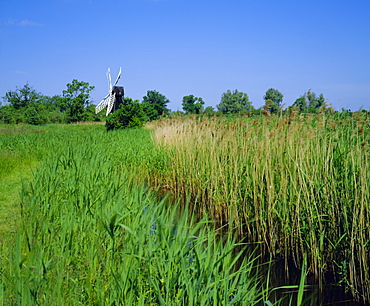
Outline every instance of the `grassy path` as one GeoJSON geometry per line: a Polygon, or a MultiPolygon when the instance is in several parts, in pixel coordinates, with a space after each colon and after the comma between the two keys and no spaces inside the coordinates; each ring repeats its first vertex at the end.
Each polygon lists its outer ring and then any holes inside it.
{"type": "Polygon", "coordinates": [[[0,243],[5,245],[9,243],[13,240],[13,236],[17,228],[20,215],[19,205],[20,201],[20,194],[22,183],[31,179],[32,175],[32,169],[29,167],[21,167],[15,170],[10,174],[1,178],[0,183],[0,243]]]}
{"type": "Polygon", "coordinates": [[[0,243],[3,244],[8,241],[10,236],[14,233],[16,228],[17,218],[19,214],[18,203],[19,205],[19,187],[21,183],[21,178],[16,175],[9,175],[9,176],[2,178],[0,182],[0,204],[1,202],[0,211],[0,243]]]}

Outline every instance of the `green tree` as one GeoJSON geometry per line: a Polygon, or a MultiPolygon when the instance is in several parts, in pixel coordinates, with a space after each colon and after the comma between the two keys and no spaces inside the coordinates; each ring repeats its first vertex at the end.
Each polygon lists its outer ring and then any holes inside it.
{"type": "Polygon", "coordinates": [[[267,90],[266,93],[263,98],[264,98],[265,102],[265,106],[264,108],[272,113],[277,113],[281,105],[283,98],[283,94],[277,90],[272,88],[271,88],[267,90]]]}
{"type": "Polygon", "coordinates": [[[88,82],[79,81],[75,79],[72,82],[67,84],[67,89],[63,91],[63,97],[59,98],[58,104],[61,110],[66,112],[68,116],[68,122],[75,122],[83,120],[83,114],[85,111],[85,107],[88,107],[90,104],[90,92],[96,87],[90,86],[88,82]]]}
{"type": "Polygon", "coordinates": [[[303,95],[294,102],[292,106],[297,107],[300,111],[309,112],[315,112],[323,106],[324,106],[325,102],[325,98],[324,98],[323,94],[321,94],[317,97],[315,93],[310,90],[308,90],[308,92],[303,95]]]}
{"type": "Polygon", "coordinates": [[[38,103],[40,104],[36,104],[28,106],[24,115],[25,119],[25,123],[31,124],[34,125],[42,125],[47,123],[48,121],[48,112],[46,107],[44,104],[38,103]]]}
{"type": "Polygon", "coordinates": [[[4,101],[11,104],[16,110],[20,110],[20,109],[25,107],[32,103],[36,103],[40,101],[42,99],[42,95],[34,90],[33,88],[28,85],[30,84],[25,84],[23,88],[19,89],[18,88],[14,91],[12,91],[6,92],[5,96],[3,98],[4,101]]]}
{"type": "Polygon", "coordinates": [[[149,90],[148,92],[147,90],[147,95],[143,97],[142,105],[145,112],[150,120],[154,120],[158,119],[163,115],[168,114],[170,110],[167,108],[167,104],[170,102],[165,96],[154,90],[149,90]]]}
{"type": "Polygon", "coordinates": [[[211,117],[215,115],[216,115],[216,113],[213,107],[212,106],[208,106],[204,109],[204,113],[203,111],[204,115],[206,115],[207,117],[211,117]]]}
{"type": "Polygon", "coordinates": [[[307,93],[307,97],[308,101],[309,109],[318,109],[325,105],[325,99],[322,93],[317,97],[315,93],[314,93],[309,90],[307,93]]]}
{"type": "Polygon", "coordinates": [[[301,98],[296,99],[292,106],[295,107],[297,107],[299,111],[304,111],[308,109],[307,99],[306,99],[305,95],[303,96],[299,97],[301,98]]]}
{"type": "Polygon", "coordinates": [[[116,129],[133,128],[138,127],[142,127],[147,120],[147,117],[144,111],[141,103],[137,100],[133,100],[130,98],[124,98],[123,104],[121,104],[118,110],[113,113],[109,114],[106,120],[106,127],[107,131],[116,129]]]}
{"type": "Polygon", "coordinates": [[[45,96],[42,97],[41,104],[45,107],[47,114],[47,123],[67,123],[68,121],[67,114],[66,112],[62,112],[59,105],[60,101],[64,99],[65,98],[56,95],[51,97],[45,96]]]}
{"type": "Polygon", "coordinates": [[[84,112],[82,115],[82,121],[97,122],[105,121],[106,120],[106,116],[105,112],[98,112],[100,113],[96,114],[96,106],[93,104],[91,104],[86,107],[85,106],[84,112]]]}
{"type": "Polygon", "coordinates": [[[22,115],[19,110],[15,109],[15,108],[12,104],[8,104],[1,107],[0,108],[0,122],[7,124],[15,124],[21,122],[23,118],[22,115]]]}
{"type": "Polygon", "coordinates": [[[252,106],[252,102],[249,101],[249,97],[246,93],[240,92],[236,89],[233,91],[227,90],[227,92],[222,95],[221,99],[221,103],[217,105],[216,106],[219,111],[225,114],[229,114],[236,113],[244,111],[251,111],[255,108],[252,106]]]}
{"type": "Polygon", "coordinates": [[[3,98],[5,102],[10,103],[1,108],[1,121],[5,123],[25,123],[37,125],[53,122],[50,117],[59,111],[55,103],[55,99],[43,95],[35,90],[27,84],[22,88],[7,92],[3,98]]]}
{"type": "Polygon", "coordinates": [[[196,97],[193,95],[187,95],[189,96],[184,96],[182,102],[183,110],[188,114],[200,114],[203,109],[204,102],[202,98],[198,97],[196,97]]]}

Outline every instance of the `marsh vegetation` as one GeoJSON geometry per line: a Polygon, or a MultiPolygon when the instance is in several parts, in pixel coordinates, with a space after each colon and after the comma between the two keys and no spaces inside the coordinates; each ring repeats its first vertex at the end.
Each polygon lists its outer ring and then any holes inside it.
{"type": "Polygon", "coordinates": [[[322,289],[328,282],[339,284],[359,300],[368,301],[370,297],[369,284],[369,251],[370,231],[369,226],[370,180],[369,157],[370,133],[368,112],[359,112],[350,117],[337,113],[305,114],[291,112],[283,116],[224,118],[182,118],[177,120],[164,120],[153,123],[157,142],[168,152],[171,162],[168,173],[162,179],[176,197],[190,199],[196,212],[216,221],[219,227],[229,229],[230,221],[236,228],[232,230],[243,241],[257,245],[261,253],[284,262],[285,272],[288,278],[290,272],[288,267],[293,265],[301,270],[303,259],[307,259],[308,276],[322,289]]]}
{"type": "Polygon", "coordinates": [[[23,129],[7,129],[2,131],[2,155],[14,155],[14,165],[9,161],[7,170],[2,173],[2,180],[6,182],[12,175],[19,184],[21,195],[1,211],[2,221],[12,219],[16,225],[12,232],[2,227],[0,300],[5,304],[28,305],[72,305],[76,304],[125,305],[200,305],[238,303],[254,304],[262,300],[263,296],[255,269],[254,258],[241,258],[234,251],[238,243],[231,235],[217,239],[212,223],[205,219],[195,220],[192,212],[183,207],[181,213],[176,203],[169,204],[165,196],[162,200],[144,184],[146,178],[167,168],[167,154],[160,151],[152,142],[150,132],[146,130],[124,130],[107,133],[102,125],[48,126],[41,130],[23,129]],[[22,176],[26,168],[31,168],[32,175],[22,176]],[[7,209],[12,209],[14,214],[5,216],[7,209]]]}
{"type": "Polygon", "coordinates": [[[370,300],[369,273],[369,200],[370,174],[369,163],[370,137],[368,112],[359,112],[347,117],[337,113],[301,114],[290,112],[283,116],[183,117],[154,121],[144,129],[129,129],[106,132],[103,125],[48,125],[40,127],[18,126],[4,126],[0,132],[1,176],[3,205],[1,209],[1,268],[0,297],[4,304],[79,304],[188,305],[249,305],[279,303],[273,296],[274,267],[279,266],[285,294],[279,294],[287,304],[320,303],[320,294],[330,282],[350,294],[355,299],[365,303],[370,300]],[[317,297],[304,291],[314,284],[318,290],[317,297]],[[296,282],[291,282],[294,268],[300,276],[296,282]]]}

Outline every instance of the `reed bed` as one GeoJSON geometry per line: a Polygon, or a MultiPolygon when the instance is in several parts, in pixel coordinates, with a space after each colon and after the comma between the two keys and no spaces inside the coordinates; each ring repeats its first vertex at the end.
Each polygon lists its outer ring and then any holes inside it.
{"type": "Polygon", "coordinates": [[[289,275],[288,265],[292,262],[298,268],[302,267],[303,258],[307,258],[307,270],[320,286],[326,283],[335,283],[342,286],[358,300],[370,302],[369,248],[370,236],[370,170],[369,166],[370,136],[369,114],[365,112],[354,113],[351,117],[328,113],[299,115],[292,112],[284,116],[277,117],[202,118],[192,117],[162,120],[151,124],[150,128],[154,128],[156,144],[168,151],[170,160],[168,172],[158,180],[170,189],[175,197],[190,199],[196,212],[218,222],[219,228],[227,228],[231,219],[237,227],[236,234],[245,241],[257,244],[262,254],[271,254],[273,258],[285,260],[285,273],[289,275]]]}
{"type": "Polygon", "coordinates": [[[167,152],[158,150],[151,141],[150,131],[144,130],[131,130],[106,133],[100,126],[92,128],[81,126],[55,129],[50,136],[32,143],[39,146],[41,152],[48,152],[33,171],[33,177],[28,181],[24,181],[20,194],[19,228],[15,236],[15,244],[6,249],[0,249],[0,302],[6,305],[226,305],[254,305],[267,298],[260,284],[260,279],[254,257],[244,257],[244,253],[237,251],[242,247],[231,234],[221,238],[208,220],[194,220],[193,213],[183,208],[179,212],[176,203],[170,206],[166,198],[161,199],[138,180],[163,173],[168,167],[167,152]]]}

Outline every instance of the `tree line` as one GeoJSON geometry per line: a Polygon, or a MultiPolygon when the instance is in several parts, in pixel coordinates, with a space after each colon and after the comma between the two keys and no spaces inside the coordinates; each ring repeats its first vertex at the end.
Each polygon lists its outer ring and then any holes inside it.
{"type": "MultiPolygon", "coordinates": [[[[61,95],[49,96],[44,95],[38,92],[28,84],[13,91],[9,91],[2,97],[3,103],[0,107],[0,123],[13,124],[23,123],[37,125],[52,123],[70,123],[88,121],[106,121],[105,112],[95,113],[95,109],[96,105],[91,102],[90,93],[95,87],[86,82],[75,80],[67,84],[61,95]]],[[[123,117],[128,116],[130,123],[126,126],[133,126],[142,125],[144,122],[158,119],[163,115],[171,113],[167,106],[170,101],[165,96],[154,90],[150,90],[143,98],[142,102],[125,97],[121,108],[115,117],[119,114],[119,119],[124,121],[123,117]]],[[[109,121],[117,121],[113,114],[107,117],[114,117],[109,121]]]]}
{"type": "Polygon", "coordinates": [[[74,79],[71,83],[68,83],[65,90],[63,90],[62,95],[48,96],[39,93],[28,84],[13,91],[8,91],[3,98],[4,105],[0,107],[0,122],[13,124],[24,123],[36,125],[40,125],[50,123],[68,123],[84,121],[101,121],[101,116],[95,114],[95,106],[90,101],[90,92],[95,88],[88,83],[74,79]]]}
{"type": "MultiPolygon", "coordinates": [[[[91,103],[90,93],[95,87],[86,82],[75,80],[67,84],[61,95],[49,97],[37,92],[28,83],[21,88],[14,91],[8,91],[3,98],[4,105],[0,107],[0,123],[24,123],[38,125],[50,123],[69,123],[85,121],[106,121],[107,129],[142,126],[145,122],[158,119],[172,112],[166,107],[170,101],[162,94],[154,90],[149,90],[141,102],[130,98],[124,98],[119,110],[107,117],[103,112],[95,114],[95,104],[91,103]]],[[[212,115],[245,113],[258,114],[264,113],[269,115],[283,111],[283,94],[275,88],[269,88],[263,97],[265,104],[260,109],[255,109],[247,94],[236,89],[232,91],[228,90],[222,94],[220,103],[216,105],[217,110],[210,106],[204,107],[205,103],[202,98],[191,95],[184,96],[182,100],[182,106],[183,114],[201,114],[212,115]]],[[[317,112],[325,106],[325,99],[322,93],[317,95],[309,89],[295,101],[288,109],[293,108],[300,112],[317,112]]]]}

